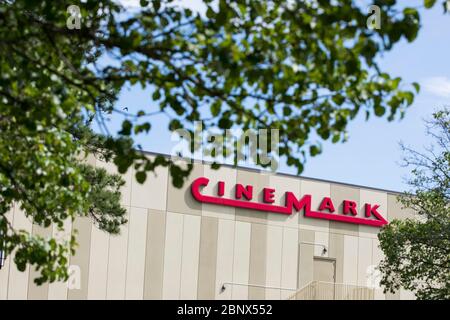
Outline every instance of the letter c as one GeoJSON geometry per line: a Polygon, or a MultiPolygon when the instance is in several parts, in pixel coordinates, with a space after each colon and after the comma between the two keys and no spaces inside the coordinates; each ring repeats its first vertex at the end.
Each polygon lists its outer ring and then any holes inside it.
{"type": "Polygon", "coordinates": [[[200,192],[200,187],[203,187],[208,185],[209,181],[209,179],[205,177],[200,177],[195,180],[194,181],[191,186],[191,193],[194,198],[198,201],[202,201],[202,195],[200,192]]]}

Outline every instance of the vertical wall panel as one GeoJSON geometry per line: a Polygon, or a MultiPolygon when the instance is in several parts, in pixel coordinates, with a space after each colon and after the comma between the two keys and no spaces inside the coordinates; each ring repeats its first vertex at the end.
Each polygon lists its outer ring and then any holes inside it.
{"type": "Polygon", "coordinates": [[[398,195],[392,194],[388,194],[387,197],[388,210],[387,215],[388,221],[390,221],[394,219],[400,219],[413,218],[417,216],[412,209],[407,208],[403,208],[403,206],[398,200],[398,195]]]}
{"type": "MultiPolygon", "coordinates": [[[[106,298],[109,300],[125,299],[126,278],[127,262],[128,240],[128,234],[129,222],[125,223],[127,224],[121,226],[119,235],[110,235],[109,240],[107,280],[107,287],[106,298]]],[[[129,220],[130,208],[127,206],[127,219],[129,220]]]]}
{"type": "MultiPolygon", "coordinates": [[[[377,210],[386,220],[387,216],[387,193],[385,192],[373,191],[375,190],[360,189],[360,214],[364,217],[365,209],[365,204],[367,203],[372,205],[376,204],[380,206],[377,210]]],[[[360,225],[359,228],[359,237],[365,237],[375,239],[377,238],[377,235],[380,229],[375,227],[360,225]]]]}
{"type": "Polygon", "coordinates": [[[10,254],[6,259],[3,266],[0,270],[0,300],[6,300],[8,297],[9,277],[10,268],[12,256],[10,254]]]}
{"type": "MultiPolygon", "coordinates": [[[[242,169],[237,172],[237,182],[245,186],[248,185],[253,185],[253,193],[252,202],[262,202],[262,189],[269,186],[269,180],[270,174],[262,171],[260,172],[242,169]]],[[[268,213],[265,212],[247,209],[237,208],[236,211],[236,220],[245,222],[267,224],[268,219],[268,213]]]]}
{"type": "Polygon", "coordinates": [[[210,217],[202,217],[201,225],[199,267],[198,284],[198,299],[214,299],[216,290],[215,288],[216,280],[217,247],[218,233],[218,219],[210,217]]]}
{"type": "Polygon", "coordinates": [[[400,291],[398,291],[394,293],[388,292],[385,294],[382,293],[382,288],[377,291],[381,291],[381,293],[376,291],[375,295],[375,299],[384,300],[400,300],[400,291]]]}
{"type": "Polygon", "coordinates": [[[131,207],[130,212],[130,216],[128,236],[127,265],[126,279],[125,296],[126,299],[143,299],[144,278],[145,266],[146,235],[147,229],[147,210],[145,209],[131,207]]]}
{"type": "MultiPolygon", "coordinates": [[[[93,226],[90,217],[77,217],[70,226],[72,226],[72,230],[71,234],[75,236],[77,244],[75,251],[75,255],[70,257],[70,262],[71,270],[68,271],[74,273],[69,275],[69,280],[66,284],[67,288],[67,298],[71,300],[86,300],[88,297],[89,271],[90,261],[91,235],[93,226]]],[[[85,161],[89,164],[95,166],[97,161],[93,155],[88,155],[85,161]]],[[[62,285],[60,282],[59,293],[63,294],[62,285]]]]}
{"type": "Polygon", "coordinates": [[[335,273],[336,277],[335,279],[336,283],[343,283],[344,261],[344,235],[339,233],[330,233],[329,238],[329,242],[328,257],[336,259],[335,269],[335,273]]]}
{"type": "Polygon", "coordinates": [[[297,288],[298,258],[298,229],[284,227],[283,230],[283,237],[282,260],[282,269],[281,286],[288,289],[292,288],[294,290],[281,290],[281,299],[285,299],[295,292],[295,289],[297,288]]]}
{"type": "MultiPolygon", "coordinates": [[[[267,231],[267,246],[266,263],[266,285],[271,287],[281,288],[281,273],[282,251],[283,231],[282,227],[274,226],[268,226],[267,231]]],[[[280,289],[266,289],[266,299],[280,299],[281,295],[280,289]]]]}
{"type": "MultiPolygon", "coordinates": [[[[302,196],[307,194],[312,195],[311,206],[311,210],[318,210],[319,207],[324,197],[330,197],[330,184],[328,183],[309,180],[301,180],[301,192],[302,196]]],[[[299,220],[300,228],[305,229],[324,232],[329,232],[329,222],[328,220],[304,217],[303,211],[299,216],[299,220]]]]}
{"type": "MultiPolygon", "coordinates": [[[[343,214],[343,201],[348,200],[356,202],[357,206],[356,207],[358,211],[361,206],[359,202],[360,198],[360,189],[336,184],[331,184],[331,188],[330,190],[332,199],[338,214],[343,214]]],[[[358,236],[359,226],[354,224],[340,222],[334,221],[330,221],[330,233],[334,233],[347,235],[358,236]]],[[[363,215],[365,213],[357,211],[359,216],[363,215]]]]}
{"type": "Polygon", "coordinates": [[[197,292],[199,260],[200,229],[201,217],[190,215],[184,215],[183,230],[183,244],[182,257],[181,274],[180,295],[180,299],[197,299],[197,292]]]}
{"type": "Polygon", "coordinates": [[[236,221],[235,230],[234,252],[233,273],[233,282],[236,283],[244,284],[244,286],[238,285],[232,285],[232,299],[248,299],[248,286],[247,286],[249,279],[250,246],[251,230],[251,224],[249,223],[236,221]]]}
{"type": "MultiPolygon", "coordinates": [[[[249,283],[253,285],[258,285],[265,286],[266,272],[266,257],[267,235],[267,226],[262,224],[253,223],[251,227],[250,257],[250,264],[249,283]]],[[[261,300],[265,298],[265,289],[257,287],[249,287],[249,299],[256,299],[261,300]]]]}
{"type": "MultiPolygon", "coordinates": [[[[292,192],[296,197],[301,198],[300,185],[300,180],[297,178],[292,178],[284,176],[274,175],[269,175],[269,184],[266,186],[276,190],[273,205],[285,206],[285,196],[286,192],[292,192]]],[[[298,227],[299,215],[304,213],[302,211],[298,212],[293,209],[292,214],[288,215],[279,214],[273,213],[268,213],[268,219],[267,223],[272,225],[285,226],[296,228],[298,227]]]]}
{"type": "MultiPolygon", "coordinates": [[[[167,187],[168,179],[168,167],[157,167],[154,172],[147,172],[147,179],[142,185],[132,176],[131,189],[131,206],[134,207],[146,208],[158,210],[166,210],[167,187]]],[[[133,175],[135,173],[133,169],[133,175]]]]}
{"type": "Polygon", "coordinates": [[[90,219],[86,217],[79,218],[75,219],[73,225],[72,234],[76,232],[76,238],[78,245],[76,249],[75,255],[70,258],[71,265],[79,269],[80,273],[80,284],[79,288],[75,288],[69,287],[68,294],[68,299],[73,300],[83,300],[87,299],[88,293],[89,268],[89,264],[91,241],[91,231],[92,225],[90,219]]]}
{"type": "Polygon", "coordinates": [[[299,234],[299,252],[298,283],[298,288],[300,289],[309,284],[313,279],[313,265],[314,249],[315,251],[314,245],[312,245],[315,241],[315,232],[311,230],[300,229],[298,232],[299,234]]]}
{"type": "Polygon", "coordinates": [[[369,274],[370,269],[369,269],[372,264],[372,239],[368,238],[361,238],[360,236],[358,247],[358,284],[362,286],[367,286],[369,282],[367,282],[369,274]]]}
{"type": "Polygon", "coordinates": [[[229,284],[224,291],[221,290],[223,284],[229,282],[233,282],[233,256],[234,244],[235,222],[230,220],[221,219],[218,223],[218,232],[217,255],[217,266],[215,290],[215,299],[231,299],[231,294],[232,290],[229,284]]]}
{"type": "Polygon", "coordinates": [[[401,289],[399,293],[400,299],[403,300],[416,300],[415,294],[412,291],[401,289]]]}
{"type": "Polygon", "coordinates": [[[91,241],[89,268],[88,297],[88,299],[106,299],[107,278],[108,270],[108,256],[109,238],[109,234],[105,231],[100,230],[97,226],[92,226],[91,241]]]}
{"type": "MultiPolygon", "coordinates": [[[[55,282],[49,284],[48,297],[49,300],[66,300],[68,297],[68,281],[59,281],[55,282]]],[[[52,235],[58,241],[69,241],[71,237],[72,231],[72,220],[69,218],[64,221],[62,230],[60,230],[54,225],[52,235]]],[[[71,263],[70,256],[69,258],[69,266],[71,263]]]]}
{"type": "Polygon", "coordinates": [[[315,231],[315,240],[314,251],[314,255],[320,257],[328,257],[329,255],[329,233],[315,231]],[[326,252],[324,254],[324,247],[326,248],[326,252]]]}
{"type": "Polygon", "coordinates": [[[372,239],[372,261],[375,279],[374,280],[374,286],[376,286],[375,290],[375,294],[374,298],[377,300],[385,300],[387,295],[383,293],[383,290],[379,283],[380,277],[381,279],[381,274],[379,270],[376,268],[380,265],[379,264],[383,258],[383,253],[380,247],[379,248],[379,243],[378,239],[372,239]]]}
{"type": "Polygon", "coordinates": [[[145,275],[144,299],[162,299],[164,264],[164,258],[166,227],[166,213],[162,211],[150,210],[149,211],[147,230],[146,262],[145,275]]]}
{"type": "Polygon", "coordinates": [[[349,284],[356,285],[358,277],[358,238],[353,236],[344,236],[344,264],[343,281],[345,284],[349,284]]]}
{"type": "MultiPolygon", "coordinates": [[[[8,296],[8,291],[9,275],[10,267],[12,259],[12,255],[9,255],[6,259],[4,263],[4,265],[0,271],[0,300],[6,300],[8,296]]],[[[14,222],[14,204],[13,204],[8,212],[5,213],[5,217],[12,225],[14,222]]]]}
{"type": "MultiPolygon", "coordinates": [[[[208,165],[204,165],[204,176],[210,179],[208,186],[204,187],[202,193],[209,195],[217,196],[217,185],[219,181],[225,182],[224,198],[228,198],[235,199],[234,189],[236,182],[236,169],[227,167],[222,167],[218,170],[214,170],[208,165]]],[[[235,207],[222,206],[203,203],[202,206],[202,215],[207,216],[214,217],[222,219],[228,219],[235,220],[235,207]]]]}
{"type": "Polygon", "coordinates": [[[198,215],[202,215],[202,204],[194,199],[192,196],[190,189],[192,183],[195,179],[204,175],[203,165],[197,162],[196,162],[189,176],[185,182],[182,188],[177,188],[173,186],[169,178],[168,184],[167,203],[167,211],[177,213],[198,215]]]}
{"type": "MultiPolygon", "coordinates": [[[[8,299],[14,300],[21,299],[27,299],[28,289],[29,269],[31,268],[27,266],[24,272],[19,271],[16,266],[14,262],[12,262],[10,267],[9,274],[9,278],[8,299]]],[[[16,231],[20,230],[24,230],[31,233],[32,231],[32,223],[30,219],[26,217],[24,212],[20,208],[17,204],[14,211],[14,217],[13,226],[16,231]]],[[[10,260],[14,254],[9,257],[10,260]]]]}
{"type": "Polygon", "coordinates": [[[183,215],[169,212],[167,212],[166,221],[166,234],[165,241],[164,264],[163,287],[163,299],[179,299],[180,287],[181,266],[182,250],[183,228],[183,215]]]}
{"type": "MultiPolygon", "coordinates": [[[[48,299],[48,291],[49,285],[47,281],[41,285],[35,284],[34,280],[40,276],[40,272],[36,270],[34,266],[32,266],[30,272],[28,287],[28,300],[44,300],[48,299]]],[[[52,236],[52,225],[48,228],[44,228],[34,224],[33,223],[32,230],[33,235],[42,236],[45,240],[52,236]]]]}

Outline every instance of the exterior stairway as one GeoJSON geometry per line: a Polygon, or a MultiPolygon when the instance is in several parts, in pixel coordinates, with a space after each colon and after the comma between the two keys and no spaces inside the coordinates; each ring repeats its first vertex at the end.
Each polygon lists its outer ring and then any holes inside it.
{"type": "Polygon", "coordinates": [[[375,289],[363,286],[318,281],[313,281],[299,290],[288,298],[290,300],[374,300],[375,289]]]}

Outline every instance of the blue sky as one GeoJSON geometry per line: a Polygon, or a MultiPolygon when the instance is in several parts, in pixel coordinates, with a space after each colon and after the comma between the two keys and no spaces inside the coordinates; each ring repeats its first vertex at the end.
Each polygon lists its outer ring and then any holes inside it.
{"type": "MultiPolygon", "coordinates": [[[[401,42],[391,51],[384,54],[379,61],[383,70],[394,76],[400,76],[407,84],[415,81],[421,84],[421,90],[412,106],[407,111],[404,119],[389,122],[385,119],[372,117],[366,122],[363,112],[348,126],[349,138],[347,143],[333,144],[323,141],[323,152],[318,156],[308,159],[302,176],[317,178],[398,191],[409,189],[404,182],[410,170],[400,166],[402,155],[399,145],[400,140],[420,150],[431,142],[425,134],[423,119],[429,118],[434,109],[450,104],[450,14],[444,14],[440,4],[431,10],[421,10],[422,28],[417,38],[413,43],[401,42]]],[[[151,117],[152,129],[148,135],[140,135],[137,140],[145,150],[169,154],[175,143],[170,140],[170,133],[167,128],[168,121],[165,116],[151,117]]],[[[123,90],[117,106],[126,106],[133,110],[140,109],[149,110],[150,93],[136,88],[123,90]]],[[[296,170],[281,163],[279,171],[295,174],[296,170]]],[[[111,131],[115,131],[120,120],[116,118],[111,121],[111,131]]],[[[200,1],[189,1],[188,6],[198,10],[200,1]]],[[[126,1],[131,7],[135,4],[134,0],[126,1]]]]}

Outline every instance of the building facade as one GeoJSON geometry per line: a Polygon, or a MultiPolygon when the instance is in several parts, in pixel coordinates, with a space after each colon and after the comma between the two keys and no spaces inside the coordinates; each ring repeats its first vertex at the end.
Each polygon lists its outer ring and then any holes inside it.
{"type": "MultiPolygon", "coordinates": [[[[208,164],[196,163],[187,183],[180,190],[172,186],[167,168],[158,168],[155,174],[149,174],[144,184],[137,183],[131,169],[124,176],[126,184],[122,191],[122,203],[127,209],[129,222],[122,227],[120,235],[110,235],[96,228],[89,218],[80,218],[72,222],[67,222],[63,233],[33,225],[16,206],[8,216],[16,229],[24,229],[39,235],[66,238],[77,229],[78,251],[70,258],[71,276],[67,283],[54,283],[37,286],[32,282],[37,272],[29,268],[24,272],[19,272],[9,256],[0,272],[0,299],[289,299],[414,299],[412,294],[402,290],[394,294],[384,294],[377,286],[378,273],[375,267],[383,257],[376,238],[383,220],[411,217],[414,213],[402,209],[395,193],[371,188],[247,169],[224,166],[214,171],[208,164]]],[[[115,173],[115,165],[104,163],[91,157],[87,161],[115,173]]]]}

